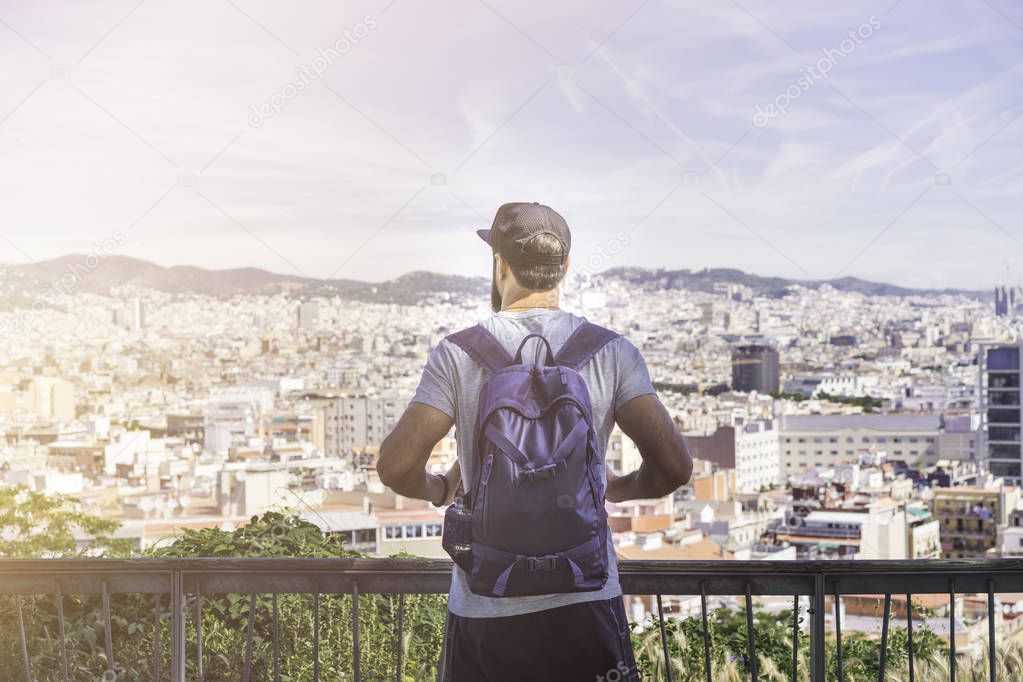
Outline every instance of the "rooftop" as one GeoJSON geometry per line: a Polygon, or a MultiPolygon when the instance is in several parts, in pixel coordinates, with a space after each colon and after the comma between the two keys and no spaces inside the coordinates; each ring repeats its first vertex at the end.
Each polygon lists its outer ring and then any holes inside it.
{"type": "Polygon", "coordinates": [[[912,431],[938,431],[940,427],[940,414],[907,414],[889,415],[855,414],[853,415],[785,415],[780,418],[780,431],[793,431],[828,432],[847,429],[876,431],[890,433],[900,433],[912,431]]]}

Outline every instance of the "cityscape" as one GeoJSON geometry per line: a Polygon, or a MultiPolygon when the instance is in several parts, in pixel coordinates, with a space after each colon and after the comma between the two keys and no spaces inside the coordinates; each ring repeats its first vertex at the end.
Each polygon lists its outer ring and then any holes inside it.
{"type": "Polygon", "coordinates": [[[0,682],[501,680],[891,682],[1023,680],[1023,273],[1020,269],[1023,119],[1023,4],[1001,1],[928,3],[616,2],[327,2],[99,0],[95,2],[0,3],[0,624],[0,682]],[[521,383],[490,382],[488,335],[466,330],[499,309],[508,314],[488,324],[546,334],[549,370],[508,369],[521,383]],[[615,342],[614,357],[581,362],[591,344],[615,342]],[[545,311],[556,305],[626,338],[545,311]]]}
{"type": "MultiPolygon", "coordinates": [[[[389,492],[374,471],[378,447],[410,399],[428,352],[445,336],[488,315],[485,280],[419,273],[375,286],[302,281],[272,273],[167,269],[126,258],[71,256],[35,266],[5,266],[0,277],[10,308],[4,313],[0,397],[0,485],[74,498],[82,511],[119,523],[116,535],[138,550],[156,548],[192,528],[234,529],[271,510],[292,512],[364,555],[386,557],[401,552],[440,559],[443,510],[389,492]],[[74,287],[59,284],[63,272],[75,272],[74,287]]],[[[916,559],[1023,556],[1023,498],[1020,493],[1020,350],[1014,286],[990,292],[905,290],[852,280],[807,283],[787,282],[730,271],[661,271],[626,268],[568,278],[561,306],[623,332],[642,352],[662,400],[686,438],[696,466],[692,481],[668,498],[607,505],[619,559],[713,560],[916,559]]],[[[987,623],[962,594],[956,605],[961,651],[983,646],[987,623]]],[[[619,473],[636,469],[641,461],[636,447],[617,429],[608,448],[608,466],[619,473]]],[[[847,598],[844,628],[872,632],[880,626],[874,608],[847,598]]],[[[1023,601],[1001,594],[1000,631],[1016,633],[1023,601]]],[[[454,432],[433,451],[429,467],[440,474],[455,461],[454,432]]],[[[698,597],[666,600],[667,611],[684,617],[698,612],[698,597]]],[[[646,598],[626,597],[630,617],[641,620],[652,605],[646,598]]],[[[947,636],[947,618],[932,614],[925,625],[947,636]]]]}

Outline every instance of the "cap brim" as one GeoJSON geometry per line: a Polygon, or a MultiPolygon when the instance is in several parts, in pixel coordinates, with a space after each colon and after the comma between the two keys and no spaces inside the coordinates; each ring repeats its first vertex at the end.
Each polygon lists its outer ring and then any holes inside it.
{"type": "Polygon", "coordinates": [[[480,229],[475,232],[483,241],[492,246],[490,240],[491,229],[480,229]]]}

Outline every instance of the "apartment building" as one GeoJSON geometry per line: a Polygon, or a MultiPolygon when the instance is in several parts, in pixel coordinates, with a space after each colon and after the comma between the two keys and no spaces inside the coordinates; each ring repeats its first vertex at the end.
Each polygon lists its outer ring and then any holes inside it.
{"type": "Polygon", "coordinates": [[[780,466],[778,432],[773,421],[760,421],[732,426],[720,426],[714,433],[707,435],[686,435],[692,457],[712,462],[721,469],[735,469],[735,486],[739,492],[750,493],[773,487],[779,484],[780,466]]]}
{"type": "Polygon", "coordinates": [[[837,463],[857,461],[861,453],[884,454],[888,460],[901,460],[914,469],[938,457],[938,438],[941,431],[941,416],[936,414],[901,414],[889,415],[853,414],[849,415],[785,415],[779,421],[781,475],[785,477],[810,469],[829,467],[837,463]]]}
{"type": "Polygon", "coordinates": [[[396,396],[369,396],[360,394],[339,396],[331,400],[325,407],[324,450],[327,457],[351,457],[358,450],[371,446],[378,446],[394,427],[405,405],[396,396]]]}
{"type": "Polygon", "coordinates": [[[1019,557],[1023,556],[1023,510],[1016,509],[1009,514],[1008,524],[998,527],[998,555],[1002,557],[1019,557]]]}
{"type": "Polygon", "coordinates": [[[258,436],[261,416],[273,408],[274,400],[273,390],[264,385],[217,387],[211,390],[209,401],[203,414],[204,418],[203,435],[205,448],[209,453],[226,454],[233,448],[247,446],[258,436]]]}
{"type": "Polygon", "coordinates": [[[981,436],[981,418],[979,413],[968,413],[960,415],[945,415],[943,419],[943,428],[938,438],[938,455],[936,460],[929,459],[924,463],[928,466],[935,466],[939,461],[950,460],[980,462],[982,453],[980,448],[981,436]]]}
{"type": "Polygon", "coordinates": [[[988,471],[995,476],[1003,477],[1008,481],[1019,484],[1023,481],[1021,470],[1023,455],[1021,448],[1021,425],[1023,421],[1023,410],[1020,391],[1021,381],[1020,344],[987,347],[980,351],[981,372],[981,409],[983,424],[984,452],[988,471]]]}
{"type": "Polygon", "coordinates": [[[982,485],[933,488],[932,514],[940,524],[942,555],[947,558],[984,557],[991,550],[997,547],[999,538],[998,527],[1006,525],[1010,514],[1016,510],[1020,497],[1020,488],[1007,486],[999,479],[993,479],[982,485]]]}
{"type": "Polygon", "coordinates": [[[902,506],[890,500],[882,500],[864,507],[820,509],[794,508],[785,514],[781,523],[769,529],[767,539],[775,544],[795,546],[799,559],[898,559],[931,557],[935,554],[938,526],[937,522],[912,524],[917,522],[902,506]]]}
{"type": "Polygon", "coordinates": [[[934,559],[941,558],[942,550],[940,539],[940,523],[932,515],[930,510],[912,506],[906,508],[906,519],[909,526],[909,543],[907,559],[934,559]]]}

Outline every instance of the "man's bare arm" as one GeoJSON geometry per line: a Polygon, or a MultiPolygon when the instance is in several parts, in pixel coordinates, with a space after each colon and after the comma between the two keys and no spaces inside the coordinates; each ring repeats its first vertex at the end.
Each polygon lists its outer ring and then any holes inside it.
{"type": "Polygon", "coordinates": [[[632,499],[650,499],[662,497],[671,493],[690,480],[693,464],[684,440],[664,406],[654,394],[647,394],[635,398],[626,403],[615,415],[616,421],[626,435],[636,443],[643,461],[639,469],[610,480],[607,487],[606,498],[612,502],[620,502],[632,499]]]}
{"type": "Polygon", "coordinates": [[[377,466],[377,470],[382,482],[396,493],[412,498],[427,500],[433,503],[449,503],[453,497],[459,481],[460,472],[457,462],[446,474],[448,493],[444,500],[440,500],[444,490],[444,484],[438,477],[427,474],[426,467],[430,454],[434,447],[450,430],[454,423],[451,417],[440,410],[422,403],[412,403],[406,410],[395,427],[381,445],[377,466]]]}

